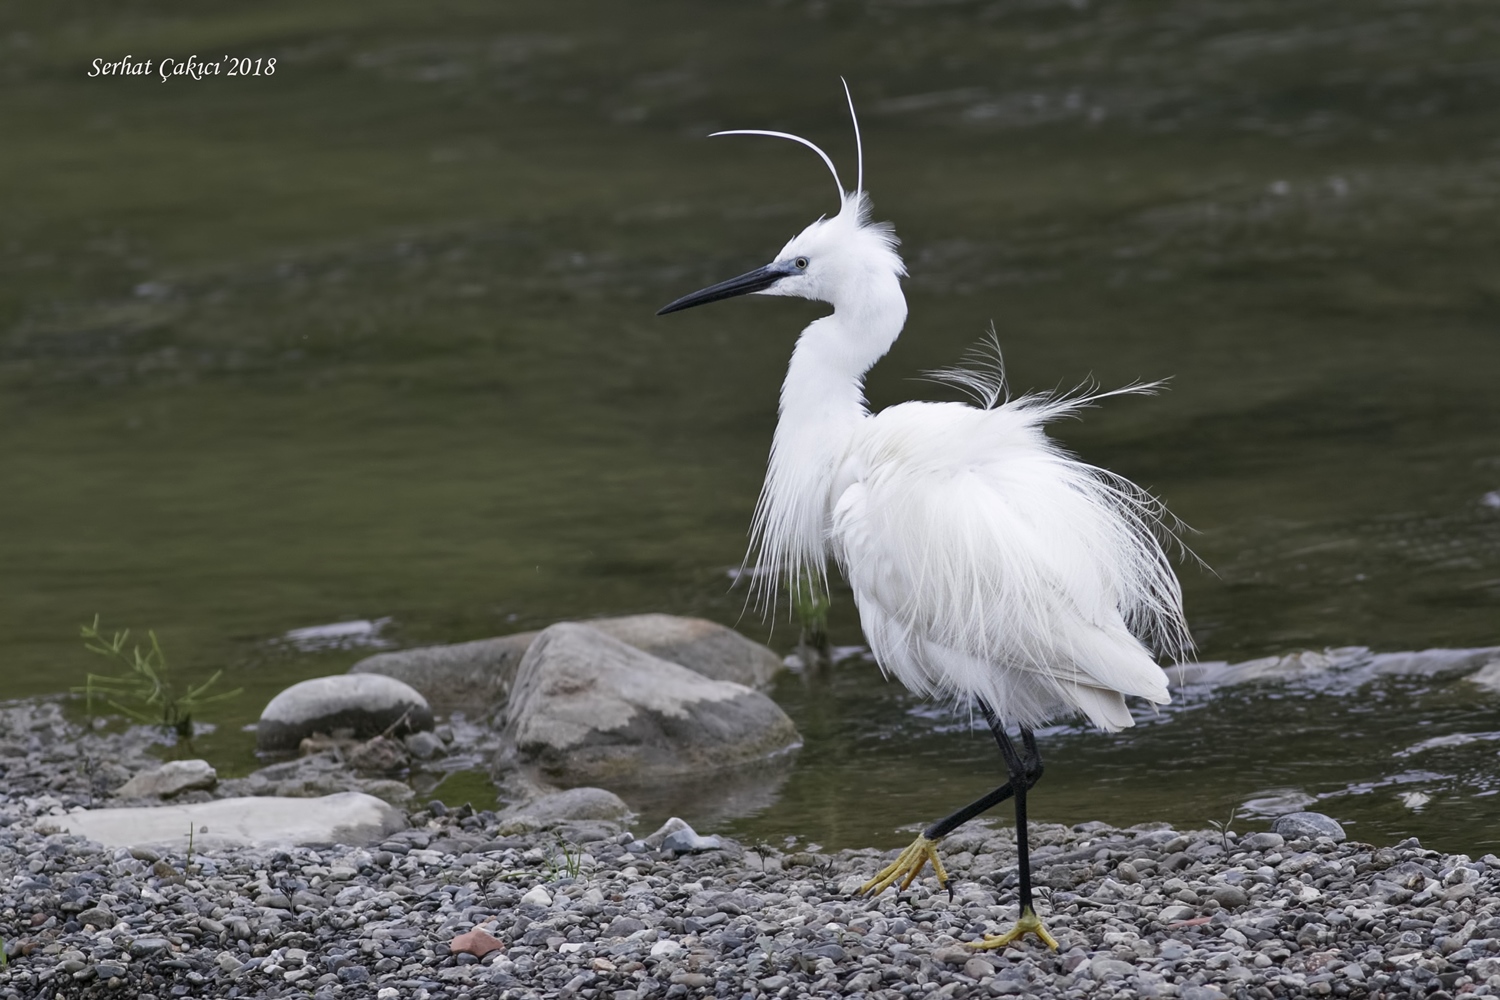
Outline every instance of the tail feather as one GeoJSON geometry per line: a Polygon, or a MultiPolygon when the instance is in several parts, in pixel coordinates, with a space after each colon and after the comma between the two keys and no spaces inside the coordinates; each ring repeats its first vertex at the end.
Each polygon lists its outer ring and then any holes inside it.
{"type": "Polygon", "coordinates": [[[1090,687],[1080,687],[1073,692],[1075,702],[1080,711],[1095,725],[1108,732],[1114,732],[1134,726],[1134,720],[1128,709],[1123,695],[1116,691],[1090,687]]]}

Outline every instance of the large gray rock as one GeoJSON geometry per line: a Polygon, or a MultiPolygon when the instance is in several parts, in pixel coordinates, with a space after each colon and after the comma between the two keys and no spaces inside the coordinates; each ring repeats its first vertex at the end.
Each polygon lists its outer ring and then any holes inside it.
{"type": "Polygon", "coordinates": [[[531,631],[507,636],[448,645],[416,648],[373,655],[357,662],[350,669],[351,674],[373,674],[397,678],[422,693],[437,711],[446,714],[461,710],[471,717],[480,717],[506,701],[521,660],[538,633],[531,631]]]}
{"type": "MultiPolygon", "coordinates": [[[[505,705],[521,662],[539,632],[531,631],[503,637],[377,654],[357,662],[349,672],[378,674],[398,678],[423,694],[438,712],[463,711],[473,717],[505,705]]],[[[661,614],[643,614],[583,622],[633,647],[716,680],[730,681],[758,689],[766,688],[784,664],[774,651],[712,621],[661,614]]]]}
{"type": "Polygon", "coordinates": [[[115,791],[115,797],[123,799],[142,798],[168,798],[189,790],[212,789],[217,782],[217,772],[205,760],[171,761],[151,770],[136,775],[115,791]]]}
{"type": "Polygon", "coordinates": [[[1327,837],[1337,842],[1346,840],[1346,834],[1341,825],[1334,819],[1322,813],[1305,811],[1286,814],[1278,818],[1273,825],[1273,832],[1289,840],[1302,838],[1313,839],[1320,837],[1327,837]]]}
{"type": "Polygon", "coordinates": [[[56,831],[80,835],[109,847],[158,846],[185,853],[191,829],[194,850],[339,843],[357,847],[380,842],[408,825],[403,813],[374,797],[352,791],[315,799],[262,797],[231,798],[195,804],[152,807],[90,810],[46,818],[41,825],[56,831]]]}
{"type": "Polygon", "coordinates": [[[562,785],[628,783],[743,764],[762,759],[798,745],[799,738],[790,719],[768,697],[741,684],[709,678],[635,648],[591,626],[564,622],[541,632],[521,663],[506,713],[505,731],[522,762],[536,766],[547,779],[562,785]]]}
{"type": "Polygon", "coordinates": [[[641,651],[686,668],[711,679],[735,683],[759,690],[767,689],[784,664],[782,658],[769,648],[719,624],[703,619],[652,613],[598,620],[583,623],[641,651]]]}
{"type": "Polygon", "coordinates": [[[422,695],[400,680],[376,674],[346,674],[316,678],[293,685],[280,693],[265,707],[257,727],[257,750],[269,752],[295,751],[303,739],[316,733],[335,734],[342,731],[355,738],[369,738],[388,731],[397,736],[415,731],[433,729],[433,712],[422,695]]]}

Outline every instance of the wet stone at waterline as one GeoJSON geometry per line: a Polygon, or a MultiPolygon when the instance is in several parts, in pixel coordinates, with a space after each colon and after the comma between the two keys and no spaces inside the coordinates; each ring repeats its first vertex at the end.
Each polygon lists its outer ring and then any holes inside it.
{"type": "Polygon", "coordinates": [[[434,718],[426,699],[411,687],[395,679],[375,674],[348,674],[316,678],[293,685],[276,696],[265,708],[256,729],[257,748],[264,752],[295,752],[302,740],[317,734],[333,735],[342,734],[358,739],[366,739],[383,734],[400,735],[433,728],[434,718]]]}
{"type": "Polygon", "coordinates": [[[1273,824],[1273,832],[1287,839],[1314,839],[1324,836],[1338,843],[1347,838],[1344,829],[1337,821],[1326,815],[1315,812],[1295,812],[1278,817],[1273,824]]]}
{"type": "MultiPolygon", "coordinates": [[[[349,672],[380,674],[402,680],[423,694],[438,712],[462,711],[474,719],[505,706],[523,658],[541,632],[530,631],[499,637],[440,646],[422,647],[381,653],[359,660],[349,672]]],[[[779,654],[722,625],[699,618],[660,614],[642,614],[615,618],[591,619],[581,623],[639,650],[713,679],[737,683],[763,691],[785,667],[779,654]]]]}
{"type": "Polygon", "coordinates": [[[560,623],[540,634],[523,657],[506,711],[505,733],[514,743],[520,763],[535,768],[548,780],[564,784],[638,782],[750,764],[783,752],[798,744],[799,737],[789,718],[769,697],[740,684],[715,680],[649,654],[582,623],[560,623]]]}

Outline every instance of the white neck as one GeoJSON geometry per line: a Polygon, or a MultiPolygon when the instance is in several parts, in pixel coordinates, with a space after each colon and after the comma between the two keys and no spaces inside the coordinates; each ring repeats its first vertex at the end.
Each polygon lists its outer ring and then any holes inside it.
{"type": "Polygon", "coordinates": [[[865,283],[860,295],[835,304],[835,312],[811,323],[798,338],[782,389],[779,414],[766,479],[754,518],[752,548],[758,550],[758,586],[763,597],[774,597],[775,589],[792,579],[793,587],[808,574],[820,582],[824,577],[829,519],[840,472],[861,422],[869,416],[862,385],[866,371],[888,351],[903,327],[907,309],[896,275],[881,275],[865,283]]]}

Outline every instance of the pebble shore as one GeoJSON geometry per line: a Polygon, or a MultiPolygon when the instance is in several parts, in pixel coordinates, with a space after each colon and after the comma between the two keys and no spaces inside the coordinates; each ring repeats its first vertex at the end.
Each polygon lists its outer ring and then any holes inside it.
{"type": "Polygon", "coordinates": [[[1062,946],[1053,954],[1032,939],[997,954],[964,947],[1015,920],[1015,854],[1011,830],[974,824],[948,837],[943,853],[955,882],[952,899],[926,878],[906,894],[859,900],[854,892],[894,851],[820,852],[810,845],[744,846],[722,838],[714,849],[680,853],[597,821],[551,830],[516,830],[496,814],[432,805],[411,814],[412,828],[379,845],[194,853],[112,848],[45,831],[47,819],[79,796],[59,742],[31,751],[13,741],[4,759],[16,764],[0,797],[0,930],[9,962],[0,967],[0,996],[7,1000],[168,997],[453,1000],[515,997],[732,998],[971,996],[1249,998],[1325,996],[1449,998],[1500,995],[1500,858],[1438,854],[1411,840],[1390,846],[1137,826],[1033,824],[1033,858],[1040,914],[1062,946]],[[449,946],[477,926],[498,940],[482,958],[449,946]]]}

